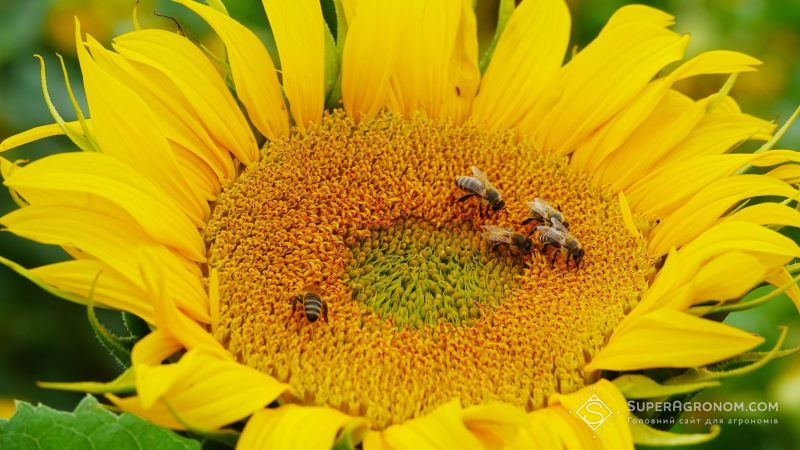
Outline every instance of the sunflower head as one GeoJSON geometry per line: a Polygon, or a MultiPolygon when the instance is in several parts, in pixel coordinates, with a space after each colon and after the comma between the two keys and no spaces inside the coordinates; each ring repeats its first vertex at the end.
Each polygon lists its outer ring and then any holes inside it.
{"type": "MultiPolygon", "coordinates": [[[[83,152],[55,154],[30,163],[0,159],[3,178],[21,207],[0,219],[7,230],[35,241],[61,246],[73,259],[28,270],[5,258],[0,261],[54,293],[74,302],[122,310],[142,317],[152,331],[134,345],[121,378],[106,384],[54,385],[106,394],[113,405],[164,426],[218,435],[219,428],[246,421],[237,445],[242,448],[323,448],[361,444],[365,450],[419,448],[557,448],[561,446],[631,448],[633,443],[678,442],[683,438],[630,424],[626,398],[669,398],[692,393],[734,373],[715,371],[715,364],[742,365],[761,338],[717,320],[727,312],[760,304],[738,302],[750,289],[766,280],[800,300],[789,262],[800,256],[800,246],[765,225],[798,226],[795,151],[771,149],[785,129],[744,113],[729,95],[731,81],[707,98],[693,99],[674,89],[674,83],[693,76],[749,72],[759,61],[728,50],[703,53],[678,65],[689,39],[670,30],[672,16],[638,4],[619,9],[592,43],[566,58],[571,21],[564,0],[506,2],[491,51],[479,62],[472,1],[336,1],[336,37],[331,34],[317,1],[263,1],[278,50],[280,72],[256,35],[230,17],[221,2],[176,1],[206,20],[227,47],[224,61],[216,61],[188,37],[162,30],[137,30],[115,38],[110,50],[77,28],[76,39],[89,112],[68,123],[51,107],[56,122],[9,138],[0,145],[2,151],[51,135],[66,134],[83,152]],[[596,428],[578,412],[596,396],[610,413],[596,428]],[[767,141],[756,154],[729,153],[746,139],[767,141]]],[[[770,354],[735,373],[745,372],[780,354],[781,339],[770,354]]]]}

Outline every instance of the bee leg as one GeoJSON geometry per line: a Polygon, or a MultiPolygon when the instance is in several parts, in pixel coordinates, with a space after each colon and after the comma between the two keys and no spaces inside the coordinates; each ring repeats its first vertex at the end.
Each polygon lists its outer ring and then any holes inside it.
{"type": "Polygon", "coordinates": [[[477,194],[472,193],[463,196],[458,199],[457,202],[463,202],[467,200],[472,197],[476,196],[477,194]]]}
{"type": "Polygon", "coordinates": [[[555,260],[556,260],[559,253],[558,250],[554,250],[551,254],[550,261],[550,267],[553,268],[555,264],[555,260]]]}
{"type": "MultiPolygon", "coordinates": [[[[578,271],[580,267],[580,263],[573,258],[570,259],[572,259],[575,266],[576,271],[578,271]]],[[[572,254],[571,256],[573,256],[572,254]]]]}
{"type": "Polygon", "coordinates": [[[326,323],[329,322],[328,317],[328,307],[327,302],[323,302],[322,305],[322,311],[323,317],[326,323]]]}
{"type": "Polygon", "coordinates": [[[291,321],[295,314],[298,302],[302,302],[301,297],[302,296],[298,295],[291,298],[292,308],[292,312],[287,320],[286,325],[288,329],[288,325],[291,321]]]}
{"type": "Polygon", "coordinates": [[[482,204],[481,206],[480,204],[479,209],[479,216],[482,220],[484,218],[483,209],[484,209],[482,204]]]}
{"type": "Polygon", "coordinates": [[[521,225],[526,225],[530,223],[531,221],[536,220],[532,217],[530,217],[521,222],[521,225]]]}

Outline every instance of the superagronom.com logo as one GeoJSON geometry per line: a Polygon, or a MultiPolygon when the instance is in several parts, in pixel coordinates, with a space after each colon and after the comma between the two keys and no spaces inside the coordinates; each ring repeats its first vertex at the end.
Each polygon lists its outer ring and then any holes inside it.
{"type": "Polygon", "coordinates": [[[621,412],[613,410],[596,394],[596,387],[593,387],[585,389],[579,393],[579,400],[580,404],[572,405],[564,405],[570,407],[569,414],[575,414],[596,433],[593,438],[610,428],[610,424],[617,419],[621,412]]]}
{"type": "Polygon", "coordinates": [[[581,419],[595,431],[609,418],[613,416],[613,412],[599,398],[595,393],[580,406],[576,412],[581,419]]]}

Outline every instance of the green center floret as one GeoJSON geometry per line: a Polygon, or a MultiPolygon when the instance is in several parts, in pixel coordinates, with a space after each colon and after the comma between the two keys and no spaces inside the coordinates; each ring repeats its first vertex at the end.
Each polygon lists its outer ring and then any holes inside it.
{"type": "Polygon", "coordinates": [[[348,272],[347,284],[352,288],[354,298],[376,311],[383,318],[391,318],[398,327],[419,328],[445,322],[458,326],[480,317],[484,308],[496,306],[503,300],[505,292],[518,286],[517,278],[522,272],[522,261],[495,253],[490,255],[481,239],[481,233],[466,224],[445,228],[438,228],[427,222],[416,219],[407,219],[387,229],[377,230],[351,248],[353,256],[348,272]]]}

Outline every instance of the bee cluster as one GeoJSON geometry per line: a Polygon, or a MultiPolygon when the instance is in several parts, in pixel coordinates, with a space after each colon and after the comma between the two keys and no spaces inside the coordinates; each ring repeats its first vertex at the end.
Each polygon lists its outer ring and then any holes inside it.
{"type": "MultiPolygon", "coordinates": [[[[536,198],[531,202],[527,202],[529,213],[527,218],[520,225],[537,224],[527,235],[508,228],[492,225],[485,225],[486,232],[482,234],[490,246],[490,252],[504,245],[521,255],[532,254],[536,249],[548,259],[552,268],[559,253],[564,254],[565,265],[569,268],[571,260],[577,270],[585,252],[580,242],[569,232],[569,224],[562,213],[540,198],[536,198]]],[[[492,211],[497,212],[503,209],[505,202],[497,189],[479,168],[471,166],[472,176],[456,176],[455,181],[457,187],[467,193],[457,200],[462,202],[474,197],[481,199],[479,212],[481,219],[492,211]]]]}

